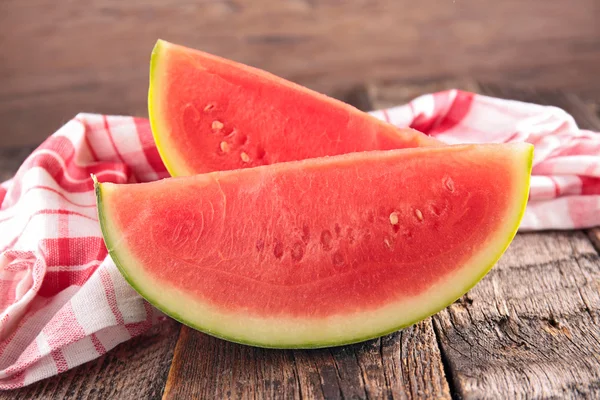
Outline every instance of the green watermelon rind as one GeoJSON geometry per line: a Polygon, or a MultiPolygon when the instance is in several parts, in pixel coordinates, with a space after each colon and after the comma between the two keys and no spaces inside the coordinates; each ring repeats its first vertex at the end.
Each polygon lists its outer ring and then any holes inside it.
{"type": "Polygon", "coordinates": [[[521,204],[520,211],[517,216],[515,226],[507,237],[504,245],[499,247],[499,251],[491,258],[492,262],[483,269],[481,275],[468,284],[461,294],[437,309],[408,323],[370,335],[337,342],[326,341],[320,342],[301,343],[296,345],[273,345],[246,340],[242,340],[233,336],[223,335],[206,327],[187,321],[176,312],[160,306],[160,302],[145,293],[135,280],[128,272],[120,258],[118,252],[114,250],[112,235],[107,226],[107,217],[104,209],[101,185],[94,176],[95,193],[97,198],[99,221],[106,246],[113,261],[127,282],[147,301],[168,316],[191,328],[215,337],[240,344],[264,348],[285,349],[310,349],[348,345],[378,338],[415,324],[439,312],[452,304],[470,290],[486,275],[502,256],[516,235],[526,207],[529,193],[529,182],[533,159],[533,147],[531,147],[527,158],[527,182],[523,182],[523,187],[528,189],[522,191],[522,197],[518,203],[521,204]]]}

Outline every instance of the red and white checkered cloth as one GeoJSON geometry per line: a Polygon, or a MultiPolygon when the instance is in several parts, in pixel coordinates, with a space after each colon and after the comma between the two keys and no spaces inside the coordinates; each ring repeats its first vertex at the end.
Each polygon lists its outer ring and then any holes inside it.
{"type": "MultiPolygon", "coordinates": [[[[154,145],[148,122],[139,118],[80,114],[56,132],[28,157],[14,178],[0,185],[0,389],[17,388],[59,373],[98,357],[122,342],[140,334],[165,317],[147,303],[126,283],[107,254],[98,223],[90,172],[102,180],[122,183],[157,180],[168,176],[154,145]]],[[[448,143],[469,143],[526,141],[536,145],[530,201],[520,229],[525,230],[582,228],[600,224],[600,134],[579,129],[571,116],[560,109],[498,99],[453,90],[420,97],[407,105],[372,113],[376,116],[399,126],[411,126],[448,143]]]]}

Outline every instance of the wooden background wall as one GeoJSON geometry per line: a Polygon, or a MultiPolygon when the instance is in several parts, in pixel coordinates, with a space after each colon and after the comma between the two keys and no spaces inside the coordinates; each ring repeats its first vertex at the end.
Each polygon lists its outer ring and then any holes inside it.
{"type": "Polygon", "coordinates": [[[36,144],[79,111],[146,116],[146,97],[149,54],[155,41],[160,38],[198,48],[260,67],[318,90],[330,93],[367,81],[396,80],[413,83],[435,79],[466,76],[493,81],[567,89],[585,96],[600,87],[600,0],[195,0],[0,0],[0,147],[36,144]]]}

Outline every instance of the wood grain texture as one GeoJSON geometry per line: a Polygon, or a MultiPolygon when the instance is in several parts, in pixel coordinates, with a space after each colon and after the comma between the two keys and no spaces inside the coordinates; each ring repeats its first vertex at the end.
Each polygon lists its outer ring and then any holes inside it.
{"type": "Polygon", "coordinates": [[[451,399],[431,321],[427,319],[419,324],[382,338],[358,344],[333,348],[312,350],[275,350],[256,348],[227,342],[184,327],[178,343],[164,393],[164,399],[196,398],[209,399],[413,399],[421,398],[451,399]]]}
{"type": "Polygon", "coordinates": [[[434,320],[444,357],[452,372],[452,387],[463,399],[496,398],[599,398],[600,391],[600,258],[583,232],[555,233],[519,234],[505,255],[489,275],[457,303],[436,315],[434,320]]]}
{"type": "Polygon", "coordinates": [[[509,0],[485,2],[478,0],[361,0],[349,2],[330,0],[202,0],[193,2],[180,0],[143,1],[89,0],[58,2],[47,0],[3,0],[0,4],[0,120],[4,124],[0,136],[0,146],[36,144],[77,113],[82,111],[145,116],[149,57],[152,46],[158,37],[214,53],[259,67],[329,94],[335,88],[346,88],[371,80],[393,79],[405,82],[454,76],[466,76],[500,82],[512,82],[588,93],[600,90],[597,72],[600,68],[600,3],[595,0],[578,0],[576,7],[564,0],[509,0]]]}
{"type": "Polygon", "coordinates": [[[163,322],[144,334],[127,342],[121,344],[103,356],[66,372],[60,375],[43,380],[19,390],[0,392],[0,400],[29,399],[160,399],[161,397],[181,325],[169,319],[163,322]]]}

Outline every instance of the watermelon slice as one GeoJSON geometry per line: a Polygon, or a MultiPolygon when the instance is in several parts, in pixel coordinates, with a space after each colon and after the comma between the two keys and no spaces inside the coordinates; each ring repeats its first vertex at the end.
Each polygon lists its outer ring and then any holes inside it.
{"type": "Polygon", "coordinates": [[[151,61],[149,99],[149,113],[154,138],[162,159],[172,176],[182,176],[221,170],[229,170],[350,152],[431,146],[442,146],[441,142],[412,129],[399,129],[343,103],[260,70],[201,52],[159,40],[153,51],[151,61]]]}
{"type": "Polygon", "coordinates": [[[99,216],[107,248],[124,277],[148,301],[172,317],[196,329],[237,342],[267,347],[302,348],[337,345],[365,340],[408,326],[446,307],[477,283],[502,255],[517,231],[527,201],[533,146],[524,143],[500,145],[476,145],[363,152],[177,178],[141,184],[123,185],[96,182],[99,216]]]}

